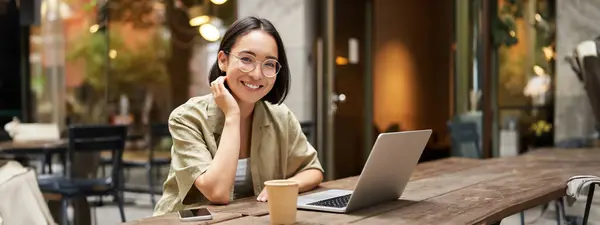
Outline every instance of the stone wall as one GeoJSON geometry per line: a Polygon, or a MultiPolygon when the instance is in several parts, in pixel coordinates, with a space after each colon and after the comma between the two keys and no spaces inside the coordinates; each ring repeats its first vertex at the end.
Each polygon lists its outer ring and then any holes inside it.
{"type": "Polygon", "coordinates": [[[313,46],[313,19],[316,15],[313,0],[238,0],[238,18],[242,18],[248,16],[255,16],[264,18],[270,20],[278,30],[283,40],[285,46],[292,77],[291,78],[291,90],[285,103],[292,111],[296,116],[299,121],[313,121],[313,111],[315,87],[314,82],[314,74],[309,57],[313,46]]]}
{"type": "Polygon", "coordinates": [[[593,133],[594,122],[589,101],[582,84],[578,79],[567,61],[565,61],[565,57],[571,54],[576,46],[583,41],[592,39],[600,35],[600,26],[597,24],[600,19],[600,1],[596,0],[557,0],[557,28],[556,82],[555,129],[555,142],[561,141],[566,139],[589,136],[593,133]]]}

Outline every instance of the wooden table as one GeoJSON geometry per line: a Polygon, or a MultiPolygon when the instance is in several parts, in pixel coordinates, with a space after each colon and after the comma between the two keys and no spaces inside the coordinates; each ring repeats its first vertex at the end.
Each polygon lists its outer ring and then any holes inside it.
{"type": "Polygon", "coordinates": [[[56,141],[30,141],[24,142],[6,141],[0,142],[0,154],[13,154],[17,155],[32,154],[43,154],[51,152],[60,151],[66,151],[67,147],[67,140],[58,140],[56,141]]]}
{"type": "MultiPolygon", "coordinates": [[[[14,156],[16,160],[20,162],[24,166],[29,166],[29,160],[28,156],[32,155],[39,156],[47,156],[46,161],[54,154],[59,154],[64,155],[67,151],[68,145],[66,140],[58,140],[54,141],[29,141],[25,142],[11,141],[6,141],[0,142],[0,155],[14,156]]],[[[48,166],[49,173],[52,173],[52,168],[50,163],[48,166]]],[[[45,165],[42,168],[42,173],[46,172],[45,165]]],[[[67,167],[63,159],[63,161],[63,167],[67,167]]]]}
{"type": "MultiPolygon", "coordinates": [[[[403,195],[399,200],[380,204],[348,214],[329,213],[301,210],[298,211],[298,224],[469,224],[493,224],[508,216],[565,196],[566,182],[570,176],[582,174],[600,175],[600,149],[567,150],[553,149],[543,149],[522,156],[481,160],[458,158],[451,158],[418,164],[403,195]]],[[[215,214],[216,220],[199,223],[204,224],[216,223],[223,224],[269,224],[267,203],[258,203],[252,198],[246,198],[225,206],[207,206],[215,214]]],[[[179,222],[177,214],[173,213],[161,216],[132,221],[126,224],[189,224],[179,222]]],[[[333,188],[353,189],[358,177],[347,178],[323,183],[317,191],[333,188]]]]}

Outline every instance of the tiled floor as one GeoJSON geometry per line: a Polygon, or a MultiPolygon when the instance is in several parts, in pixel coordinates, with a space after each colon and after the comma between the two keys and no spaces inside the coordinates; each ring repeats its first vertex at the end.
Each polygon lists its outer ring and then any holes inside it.
{"type": "MultiPolygon", "coordinates": [[[[127,193],[125,197],[128,201],[136,198],[135,204],[127,204],[124,211],[126,216],[126,220],[129,221],[152,216],[153,209],[150,204],[150,202],[147,197],[147,195],[135,194],[127,193]]],[[[92,218],[94,218],[94,210],[95,212],[95,217],[98,225],[109,225],[120,224],[121,220],[118,207],[115,205],[107,205],[109,206],[98,207],[92,210],[92,218]]]]}

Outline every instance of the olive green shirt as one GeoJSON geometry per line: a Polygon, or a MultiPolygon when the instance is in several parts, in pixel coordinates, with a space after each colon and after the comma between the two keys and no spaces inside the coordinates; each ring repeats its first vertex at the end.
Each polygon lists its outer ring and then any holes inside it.
{"type": "MultiPolygon", "coordinates": [[[[154,216],[210,203],[194,185],[195,179],[208,170],[217,151],[224,124],[225,117],[216,104],[213,95],[208,95],[192,98],[182,105],[173,110],[169,118],[169,128],[173,141],[171,152],[172,159],[168,176],[163,186],[163,197],[158,201],[154,211],[154,216]]],[[[323,169],[317,157],[317,151],[308,143],[299,123],[293,114],[284,104],[274,105],[260,100],[255,106],[253,116],[250,152],[250,170],[253,184],[254,194],[258,195],[264,187],[264,181],[276,179],[287,179],[302,171],[309,169],[317,169],[323,172],[323,169]]],[[[230,199],[233,200],[233,185],[230,194],[230,199]]]]}

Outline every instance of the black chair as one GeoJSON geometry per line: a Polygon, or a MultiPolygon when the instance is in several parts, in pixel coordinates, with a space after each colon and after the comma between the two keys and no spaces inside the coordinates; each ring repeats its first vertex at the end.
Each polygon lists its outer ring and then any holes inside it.
{"type": "MultiPolygon", "coordinates": [[[[154,177],[159,177],[160,171],[160,166],[169,166],[171,161],[171,157],[157,156],[155,155],[155,151],[157,146],[163,138],[170,138],[171,136],[169,130],[168,124],[164,123],[158,124],[152,124],[147,135],[148,151],[148,158],[140,161],[133,158],[123,157],[123,167],[128,169],[131,168],[146,168],[148,182],[149,185],[147,190],[143,190],[127,188],[124,190],[128,191],[142,193],[149,193],[150,195],[152,206],[154,207],[156,202],[154,196],[157,192],[154,187],[155,183],[154,177]]],[[[159,194],[162,191],[158,191],[159,194]]]]}
{"type": "Polygon", "coordinates": [[[562,140],[555,144],[555,147],[559,148],[568,149],[572,149],[585,148],[592,147],[592,143],[590,139],[582,138],[570,138],[572,139],[562,140]]]}
{"type": "Polygon", "coordinates": [[[301,127],[302,131],[306,137],[309,142],[309,143],[314,144],[313,136],[313,132],[314,126],[313,122],[309,121],[304,121],[306,122],[300,122],[301,127]]]}
{"type": "Polygon", "coordinates": [[[112,170],[109,177],[105,177],[93,179],[81,178],[71,178],[71,172],[68,168],[66,176],[41,178],[39,180],[40,189],[43,193],[60,195],[61,199],[63,218],[62,224],[69,224],[67,213],[69,200],[77,197],[100,196],[106,196],[111,195],[115,197],[118,205],[122,221],[125,222],[124,206],[124,202],[122,190],[122,156],[127,134],[127,126],[101,125],[75,125],[69,127],[69,147],[67,156],[68,166],[72,165],[72,161],[75,153],[100,152],[110,150],[112,153],[112,170]]]}
{"type": "Polygon", "coordinates": [[[5,131],[4,130],[0,130],[0,141],[10,141],[12,139],[9,134],[5,131]]]}
{"type": "Polygon", "coordinates": [[[472,122],[450,121],[447,125],[450,132],[450,135],[454,146],[458,147],[458,152],[464,157],[481,158],[480,139],[477,130],[477,125],[472,122]]]}
{"type": "MultiPolygon", "coordinates": [[[[159,142],[164,138],[172,138],[169,129],[168,124],[156,124],[151,126],[150,144],[150,148],[149,159],[150,163],[147,169],[148,176],[149,180],[149,185],[151,192],[151,200],[153,207],[155,206],[154,191],[154,182],[152,178],[152,170],[156,171],[157,178],[160,178],[160,167],[165,166],[170,166],[171,160],[170,156],[168,157],[155,157],[154,152],[159,142]]],[[[161,193],[162,195],[162,191],[158,191],[161,193]]]]}
{"type": "MultiPolygon", "coordinates": [[[[62,172],[66,173],[66,154],[64,151],[60,151],[60,149],[57,149],[57,151],[47,151],[47,152],[43,154],[41,173],[44,174],[53,174],[53,167],[52,169],[53,161],[53,157],[54,155],[58,155],[64,171],[62,172]],[[47,168],[48,170],[45,169],[47,168]]],[[[63,130],[59,133],[61,138],[66,138],[68,134],[68,130],[63,130]]],[[[65,122],[68,127],[71,123],[71,122],[70,118],[67,118],[65,122]]]]}

